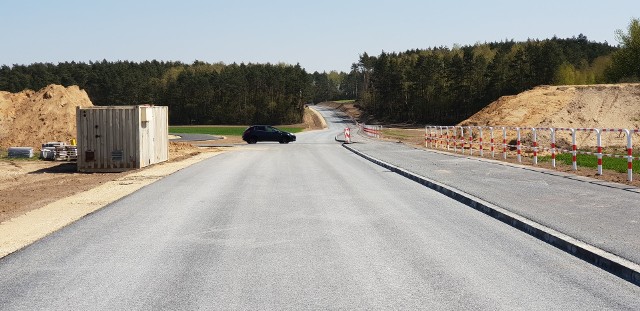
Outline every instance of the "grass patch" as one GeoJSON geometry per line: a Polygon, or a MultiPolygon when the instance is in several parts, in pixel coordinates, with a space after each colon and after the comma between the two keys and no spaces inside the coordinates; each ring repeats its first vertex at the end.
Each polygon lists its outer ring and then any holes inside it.
{"type": "Polygon", "coordinates": [[[205,134],[225,136],[241,136],[243,132],[247,127],[245,126],[169,126],[169,133],[174,133],[181,134],[179,133],[188,134],[205,134]]]}
{"type": "MultiPolygon", "coordinates": [[[[182,133],[185,134],[206,134],[224,136],[241,136],[247,126],[169,126],[169,133],[173,133],[178,134],[182,133]]],[[[301,127],[283,126],[281,127],[276,127],[276,128],[293,133],[301,132],[304,128],[301,127]]]]}
{"type": "MultiPolygon", "coordinates": [[[[603,169],[617,171],[615,172],[623,173],[627,173],[627,159],[617,158],[603,157],[603,169]]],[[[579,167],[593,168],[597,168],[597,157],[594,155],[588,155],[578,154],[576,157],[576,162],[579,167]]],[[[569,153],[563,153],[556,156],[556,160],[567,165],[572,165],[572,155],[569,153]]],[[[542,162],[551,162],[551,155],[548,156],[541,156],[538,160],[542,162]]],[[[633,170],[637,172],[640,168],[640,161],[633,161],[633,170]]]]}
{"type": "Polygon", "coordinates": [[[383,129],[381,134],[385,137],[389,138],[404,139],[416,137],[421,137],[424,135],[416,135],[407,131],[391,129],[383,129]]]}

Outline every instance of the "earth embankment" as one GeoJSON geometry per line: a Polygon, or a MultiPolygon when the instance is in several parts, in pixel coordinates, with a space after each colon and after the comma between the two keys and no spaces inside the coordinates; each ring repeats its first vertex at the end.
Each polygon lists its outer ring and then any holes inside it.
{"type": "Polygon", "coordinates": [[[532,127],[606,128],[640,128],[640,84],[609,84],[603,85],[547,86],[540,86],[528,91],[512,96],[503,96],[466,120],[460,123],[461,126],[509,126],[532,127]]]}

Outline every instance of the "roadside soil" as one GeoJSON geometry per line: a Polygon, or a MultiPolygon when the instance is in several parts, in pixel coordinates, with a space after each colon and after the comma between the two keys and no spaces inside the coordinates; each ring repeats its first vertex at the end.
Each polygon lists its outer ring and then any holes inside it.
{"type": "MultiPolygon", "coordinates": [[[[20,159],[0,159],[0,223],[64,198],[89,190],[103,184],[126,176],[137,171],[114,173],[78,173],[75,162],[45,161],[33,159],[28,160],[20,159]]],[[[210,147],[204,148],[196,146],[209,144],[223,146],[231,146],[246,143],[238,136],[228,136],[221,140],[190,142],[170,142],[169,149],[169,162],[177,162],[197,155],[201,153],[228,151],[234,147],[210,147]]],[[[304,123],[295,125],[311,130],[323,129],[322,119],[309,109],[305,109],[304,123]]],[[[138,171],[150,168],[146,167],[138,171]]],[[[101,198],[107,200],[110,198],[101,198]]]]}
{"type": "MultiPolygon", "coordinates": [[[[76,162],[70,162],[14,159],[2,159],[0,163],[0,223],[32,210],[37,209],[57,200],[91,189],[106,182],[121,178],[132,172],[110,173],[83,173],[77,172],[76,162]]],[[[176,162],[204,152],[220,151],[220,148],[210,148],[204,149],[198,148],[188,143],[180,143],[170,142],[169,162],[176,162]]]]}

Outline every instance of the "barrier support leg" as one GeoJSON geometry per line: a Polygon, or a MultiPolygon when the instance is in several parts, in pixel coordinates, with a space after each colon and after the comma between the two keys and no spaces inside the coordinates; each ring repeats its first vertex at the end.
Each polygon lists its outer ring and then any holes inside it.
{"type": "Polygon", "coordinates": [[[596,129],[597,141],[597,152],[596,157],[597,155],[597,175],[603,175],[603,165],[602,160],[603,162],[602,146],[601,133],[600,129],[596,129]]]}
{"type": "Polygon", "coordinates": [[[573,170],[577,170],[577,148],[576,137],[576,133],[575,129],[571,129],[572,135],[572,166],[573,170]]]}
{"type": "Polygon", "coordinates": [[[469,133],[469,145],[470,155],[473,155],[473,140],[472,131],[472,127],[468,127],[469,133]]]}
{"type": "Polygon", "coordinates": [[[491,157],[494,158],[495,158],[494,141],[494,132],[493,127],[490,127],[490,139],[491,157]]]}
{"type": "Polygon", "coordinates": [[[538,149],[537,136],[537,132],[536,128],[532,128],[533,140],[533,165],[537,165],[538,163],[538,149]]]}
{"type": "Polygon", "coordinates": [[[446,130],[446,146],[448,152],[450,149],[450,137],[449,128],[447,125],[446,130]]]}
{"type": "Polygon", "coordinates": [[[507,150],[506,133],[506,128],[504,127],[502,127],[503,137],[503,159],[507,160],[507,150]]]}
{"type": "Polygon", "coordinates": [[[555,168],[556,168],[556,142],[555,129],[553,128],[550,129],[551,133],[551,151],[552,167],[555,168]]]}
{"type": "Polygon", "coordinates": [[[464,132],[464,128],[460,127],[460,131],[461,131],[460,135],[461,139],[461,153],[464,154],[465,148],[465,143],[464,132]]]}
{"type": "Polygon", "coordinates": [[[519,163],[522,162],[521,153],[521,135],[520,128],[518,127],[516,128],[517,134],[517,160],[519,163]]]}
{"type": "Polygon", "coordinates": [[[458,128],[454,127],[452,128],[453,140],[453,145],[454,153],[457,153],[458,138],[457,129],[458,128]]]}
{"type": "Polygon", "coordinates": [[[628,175],[627,178],[629,182],[633,181],[633,174],[632,176],[633,168],[633,151],[631,134],[630,130],[626,129],[625,128],[625,133],[627,136],[627,150],[628,168],[628,172],[627,170],[628,175]]]}
{"type": "Polygon", "coordinates": [[[480,157],[483,157],[483,134],[482,127],[478,127],[479,133],[479,141],[480,157]]]}
{"type": "Polygon", "coordinates": [[[426,148],[430,147],[428,145],[428,128],[429,127],[425,126],[425,130],[424,139],[425,148],[426,148]]]}

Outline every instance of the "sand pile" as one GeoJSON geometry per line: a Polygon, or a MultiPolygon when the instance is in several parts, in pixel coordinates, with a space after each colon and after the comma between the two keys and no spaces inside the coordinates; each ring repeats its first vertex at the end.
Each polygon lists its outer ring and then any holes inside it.
{"type": "MultiPolygon", "coordinates": [[[[526,128],[527,127],[580,128],[636,129],[640,127],[640,84],[606,84],[608,85],[541,86],[514,96],[506,96],[502,97],[468,119],[458,124],[464,126],[505,126],[526,128]]],[[[626,144],[626,136],[616,133],[603,133],[602,138],[604,146],[610,150],[623,148],[626,144]]],[[[576,140],[579,148],[595,148],[597,142],[595,132],[576,132],[576,140]]],[[[572,139],[569,131],[561,131],[556,134],[557,145],[561,148],[566,149],[570,148],[572,139]]],[[[531,145],[532,133],[527,128],[523,132],[522,142],[531,145]]],[[[549,133],[542,133],[537,142],[541,145],[548,145],[550,140],[549,133]]],[[[510,131],[507,135],[509,140],[515,141],[515,131],[510,131]]]]}
{"type": "Polygon", "coordinates": [[[615,84],[613,85],[570,86],[541,86],[514,96],[504,96],[460,124],[461,125],[541,127],[602,128],[640,128],[640,84],[615,84]]]}
{"type": "Polygon", "coordinates": [[[0,149],[17,146],[34,147],[38,151],[42,143],[53,141],[60,141],[67,142],[76,137],[76,106],[85,107],[93,106],[86,92],[75,86],[65,87],[58,85],[50,85],[38,91],[26,90],[19,93],[0,92],[0,149]]]}

